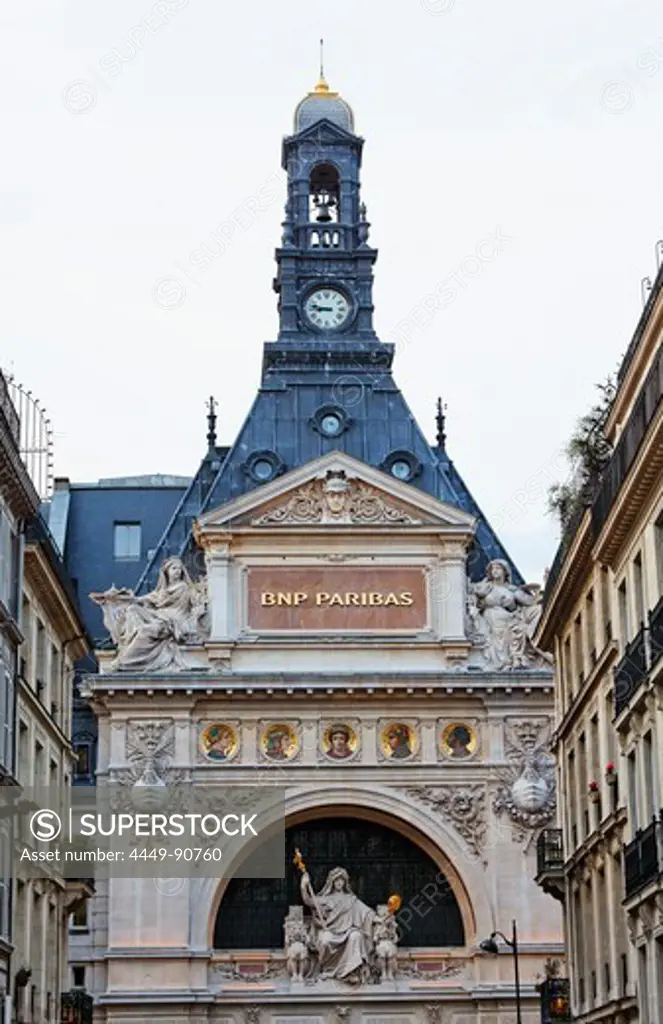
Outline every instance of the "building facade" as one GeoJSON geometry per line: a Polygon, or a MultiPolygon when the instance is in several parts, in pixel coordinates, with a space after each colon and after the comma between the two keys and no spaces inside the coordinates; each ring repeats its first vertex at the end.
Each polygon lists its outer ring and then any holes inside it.
{"type": "MultiPolygon", "coordinates": [[[[16,752],[15,747],[16,699],[20,651],[23,640],[21,625],[21,585],[23,558],[23,524],[34,516],[39,504],[39,497],[20,455],[20,421],[5,378],[0,372],[0,785],[16,784],[16,752]]],[[[6,1021],[11,1002],[10,969],[12,949],[12,863],[13,857],[11,819],[0,819],[0,996],[6,1021]]]]}
{"type": "Polygon", "coordinates": [[[591,505],[580,510],[558,554],[548,584],[536,642],[556,656],[556,719],[554,748],[559,772],[559,837],[553,832],[540,839],[540,883],[563,899],[574,1009],[578,1020],[654,1023],[663,1019],[663,893],[662,889],[663,711],[663,277],[660,272],[618,376],[618,387],[604,430],[614,450],[591,505]]]}
{"type": "MultiPolygon", "coordinates": [[[[34,516],[25,526],[21,625],[23,636],[18,678],[16,726],[16,773],[18,782],[31,800],[41,790],[69,789],[76,764],[71,740],[75,662],[86,657],[93,650],[77,605],[76,595],[57,548],[41,516],[34,516]]],[[[37,877],[19,862],[15,875],[13,912],[14,928],[13,977],[25,982],[14,987],[14,1021],[58,1021],[61,1012],[62,994],[69,990],[68,942],[69,918],[93,893],[92,885],[82,880],[65,879],[56,866],[48,876],[37,877]]]]}
{"type": "MultiPolygon", "coordinates": [[[[44,433],[35,399],[0,376],[0,785],[14,788],[22,813],[32,805],[35,786],[70,786],[74,762],[71,740],[74,662],[93,651],[78,608],[75,591],[58,549],[39,511],[45,461],[38,458],[37,448],[27,443],[29,431],[35,428],[44,433]],[[28,430],[23,429],[13,394],[22,399],[18,408],[29,416],[28,430]]],[[[14,1021],[56,1021],[60,1018],[61,994],[68,985],[67,935],[69,914],[92,889],[79,882],[67,882],[56,872],[39,879],[29,878],[16,856],[22,840],[8,787],[0,819],[0,986],[4,1024],[14,1021]]]]}
{"type": "Polygon", "coordinates": [[[208,453],[173,511],[136,584],[121,590],[108,572],[99,573],[92,597],[113,641],[98,651],[101,672],[86,676],[81,691],[98,720],[97,784],[116,784],[139,807],[149,791],[164,799],[185,779],[201,792],[223,784],[265,786],[276,780],[284,789],[285,854],[282,878],[244,878],[239,855],[215,876],[174,879],[117,875],[98,885],[86,940],[96,1015],[107,1022],[210,1020],[225,1024],[429,1024],[507,1024],[520,998],[524,1024],[540,1021],[538,988],[550,960],[563,956],[560,907],[535,885],[536,837],[555,815],[554,767],[548,749],[553,711],[552,661],[532,641],[540,609],[540,588],[524,583],[446,452],[443,417],[434,444],[426,439],[392,377],[393,348],[374,334],[372,292],[375,251],[359,184],[363,141],[355,132],[353,111],[323,80],[296,109],[294,132],[282,142],[288,184],[282,243],[276,253],[279,335],[265,344],[261,387],[238,437],[228,449],[217,446],[211,417],[208,453]],[[482,939],[510,928],[516,918],[521,982],[516,988],[513,957],[504,944],[496,956],[479,949],[482,939]]]}

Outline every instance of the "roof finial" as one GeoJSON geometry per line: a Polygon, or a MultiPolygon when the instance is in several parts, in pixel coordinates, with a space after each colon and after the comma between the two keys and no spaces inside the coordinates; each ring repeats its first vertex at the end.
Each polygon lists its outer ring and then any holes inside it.
{"type": "Polygon", "coordinates": [[[320,38],[320,70],[319,81],[315,87],[314,94],[321,95],[328,95],[330,92],[329,87],[326,81],[324,73],[324,39],[320,38]]]}
{"type": "Polygon", "coordinates": [[[207,439],[209,450],[215,448],[217,439],[216,434],[216,419],[217,421],[216,411],[217,403],[212,395],[210,397],[208,403],[208,413],[207,418],[208,428],[207,439]]]}
{"type": "Polygon", "coordinates": [[[445,421],[446,419],[445,414],[447,406],[443,402],[441,397],[438,397],[437,402],[436,424],[437,426],[437,447],[441,450],[445,449],[446,440],[445,421]]]}

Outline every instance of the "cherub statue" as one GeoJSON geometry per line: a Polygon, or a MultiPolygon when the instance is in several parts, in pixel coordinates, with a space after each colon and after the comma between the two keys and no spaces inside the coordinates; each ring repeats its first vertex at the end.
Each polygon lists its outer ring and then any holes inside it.
{"type": "Polygon", "coordinates": [[[303,908],[298,906],[292,906],[284,922],[284,930],[285,948],[288,974],[293,982],[303,982],[308,970],[310,960],[309,951],[309,932],[303,917],[303,908]]]}
{"type": "Polygon", "coordinates": [[[375,950],[375,957],[381,981],[394,981],[397,959],[398,930],[395,917],[386,904],[377,905],[377,914],[373,921],[373,939],[375,950]]]}

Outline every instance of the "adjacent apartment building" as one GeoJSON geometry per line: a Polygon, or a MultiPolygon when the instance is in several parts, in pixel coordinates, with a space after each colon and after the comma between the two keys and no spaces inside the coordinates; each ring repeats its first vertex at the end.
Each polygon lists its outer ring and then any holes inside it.
{"type": "MultiPolygon", "coordinates": [[[[29,802],[31,788],[70,784],[74,768],[74,753],[71,741],[75,662],[88,654],[92,647],[80,615],[76,593],[57,546],[40,513],[40,476],[26,452],[34,454],[12,396],[16,391],[0,373],[0,785],[18,787],[21,803],[29,802]]],[[[85,881],[64,880],[57,871],[40,879],[28,878],[15,858],[20,827],[15,817],[0,808],[0,987],[3,1024],[17,1022],[53,1024],[61,1018],[62,1007],[81,1004],[81,999],[69,993],[68,930],[69,917],[92,891],[85,881]]]]}
{"type": "Polygon", "coordinates": [[[618,374],[616,393],[603,430],[613,452],[589,503],[580,508],[566,533],[549,577],[537,642],[556,657],[556,724],[554,744],[559,776],[559,829],[544,831],[539,842],[539,883],[563,901],[574,1020],[658,1024],[663,1020],[663,608],[663,271],[660,272],[618,374]]]}

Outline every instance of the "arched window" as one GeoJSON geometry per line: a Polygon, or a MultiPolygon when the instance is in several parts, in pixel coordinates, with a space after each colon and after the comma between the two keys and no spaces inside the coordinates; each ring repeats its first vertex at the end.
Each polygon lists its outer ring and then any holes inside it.
{"type": "Polygon", "coordinates": [[[309,195],[309,220],[323,225],[339,222],[340,210],[340,187],[338,171],[332,164],[318,164],[311,171],[309,195]]]}
{"type": "Polygon", "coordinates": [[[233,879],[229,883],[220,905],[214,928],[214,949],[283,949],[283,922],[291,905],[302,905],[299,888],[300,876],[293,863],[294,849],[301,851],[316,892],[323,886],[328,871],[337,866],[346,867],[353,890],[362,901],[374,908],[393,894],[401,895],[403,903],[398,918],[401,935],[400,948],[463,946],[466,942],[461,912],[451,888],[431,858],[418,846],[400,833],[381,824],[354,818],[321,818],[290,827],[286,832],[286,877],[282,879],[233,879]]]}

